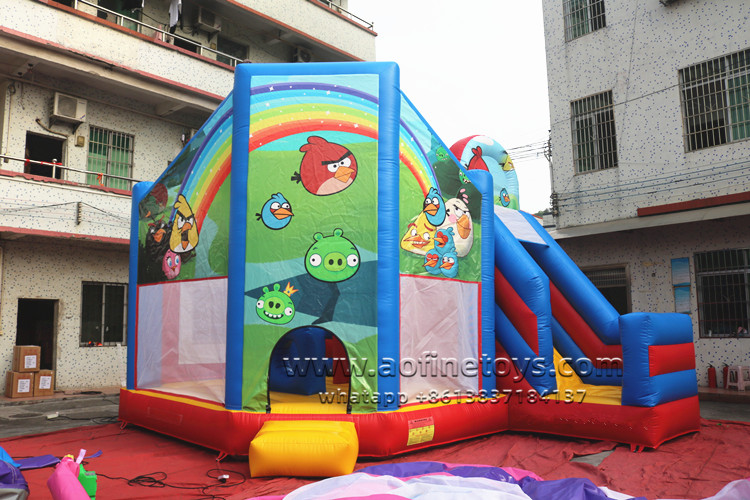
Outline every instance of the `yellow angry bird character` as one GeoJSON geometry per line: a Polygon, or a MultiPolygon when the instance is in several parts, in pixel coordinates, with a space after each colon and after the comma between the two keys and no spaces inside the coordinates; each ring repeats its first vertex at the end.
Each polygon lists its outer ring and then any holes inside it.
{"type": "Polygon", "coordinates": [[[190,251],[198,244],[199,236],[194,214],[190,206],[184,196],[180,193],[174,205],[176,212],[175,218],[172,226],[170,240],[170,249],[176,253],[182,253],[190,251]]]}
{"type": "Polygon", "coordinates": [[[431,225],[427,219],[427,213],[421,212],[418,216],[409,223],[406,231],[401,240],[400,245],[402,249],[423,257],[426,253],[434,248],[434,236],[436,227],[431,225]]]}

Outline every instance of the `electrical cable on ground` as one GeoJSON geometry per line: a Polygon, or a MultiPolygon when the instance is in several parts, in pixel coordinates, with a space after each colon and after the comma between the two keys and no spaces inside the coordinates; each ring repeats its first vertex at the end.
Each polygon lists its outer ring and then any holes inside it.
{"type": "Polygon", "coordinates": [[[140,486],[150,488],[171,488],[181,490],[194,490],[205,496],[200,497],[209,500],[222,500],[226,498],[217,494],[211,493],[208,491],[215,488],[232,488],[241,485],[247,481],[247,477],[241,472],[217,468],[213,468],[206,471],[206,476],[218,482],[211,484],[173,484],[166,482],[168,477],[167,473],[160,471],[150,473],[137,476],[131,479],[118,476],[109,476],[97,471],[97,476],[112,480],[121,480],[126,482],[130,486],[140,486]]]}

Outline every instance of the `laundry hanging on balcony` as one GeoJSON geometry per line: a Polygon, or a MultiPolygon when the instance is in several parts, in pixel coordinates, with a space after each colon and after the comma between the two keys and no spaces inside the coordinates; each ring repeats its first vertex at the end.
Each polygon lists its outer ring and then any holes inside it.
{"type": "Polygon", "coordinates": [[[182,12],[181,11],[182,4],[182,0],[171,0],[169,11],[169,23],[170,29],[176,26],[177,22],[181,17],[182,12]]]}

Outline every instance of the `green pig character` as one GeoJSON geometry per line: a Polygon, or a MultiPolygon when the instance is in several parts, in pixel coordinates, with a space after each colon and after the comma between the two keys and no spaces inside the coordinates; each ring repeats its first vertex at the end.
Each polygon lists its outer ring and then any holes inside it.
{"type": "Polygon", "coordinates": [[[315,279],[326,282],[339,282],[350,278],[358,271],[360,263],[360,257],[357,248],[351,241],[344,237],[342,229],[336,228],[331,236],[325,236],[321,233],[315,233],[313,237],[315,242],[308,250],[305,257],[305,266],[308,273],[315,279]]]}
{"type": "Polygon", "coordinates": [[[289,323],[293,318],[295,314],[295,307],[290,295],[298,291],[288,283],[286,289],[281,293],[279,283],[273,285],[273,291],[269,291],[268,287],[263,287],[263,293],[256,303],[256,314],[263,320],[270,323],[279,325],[289,323]]]}

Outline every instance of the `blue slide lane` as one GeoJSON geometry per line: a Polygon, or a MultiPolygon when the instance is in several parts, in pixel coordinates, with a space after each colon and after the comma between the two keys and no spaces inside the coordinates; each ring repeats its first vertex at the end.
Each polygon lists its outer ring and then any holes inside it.
{"type": "Polygon", "coordinates": [[[583,383],[594,385],[607,385],[618,386],[622,385],[622,376],[623,370],[621,365],[618,369],[606,368],[597,368],[588,359],[575,342],[554,317],[552,323],[553,340],[555,347],[562,357],[570,359],[570,364],[583,383]]]}
{"type": "Polygon", "coordinates": [[[536,315],[539,353],[535,353],[501,309],[496,305],[495,312],[495,337],[512,358],[517,358],[516,365],[525,375],[526,379],[538,392],[543,393],[557,389],[554,376],[550,376],[554,367],[553,348],[551,324],[552,318],[548,278],[506,226],[495,215],[495,266],[518,294],[525,305],[536,315]]]}
{"type": "Polygon", "coordinates": [[[578,313],[606,345],[620,345],[619,314],[593,284],[532,215],[520,212],[545,242],[547,246],[531,244],[524,244],[525,248],[578,313]]]}

